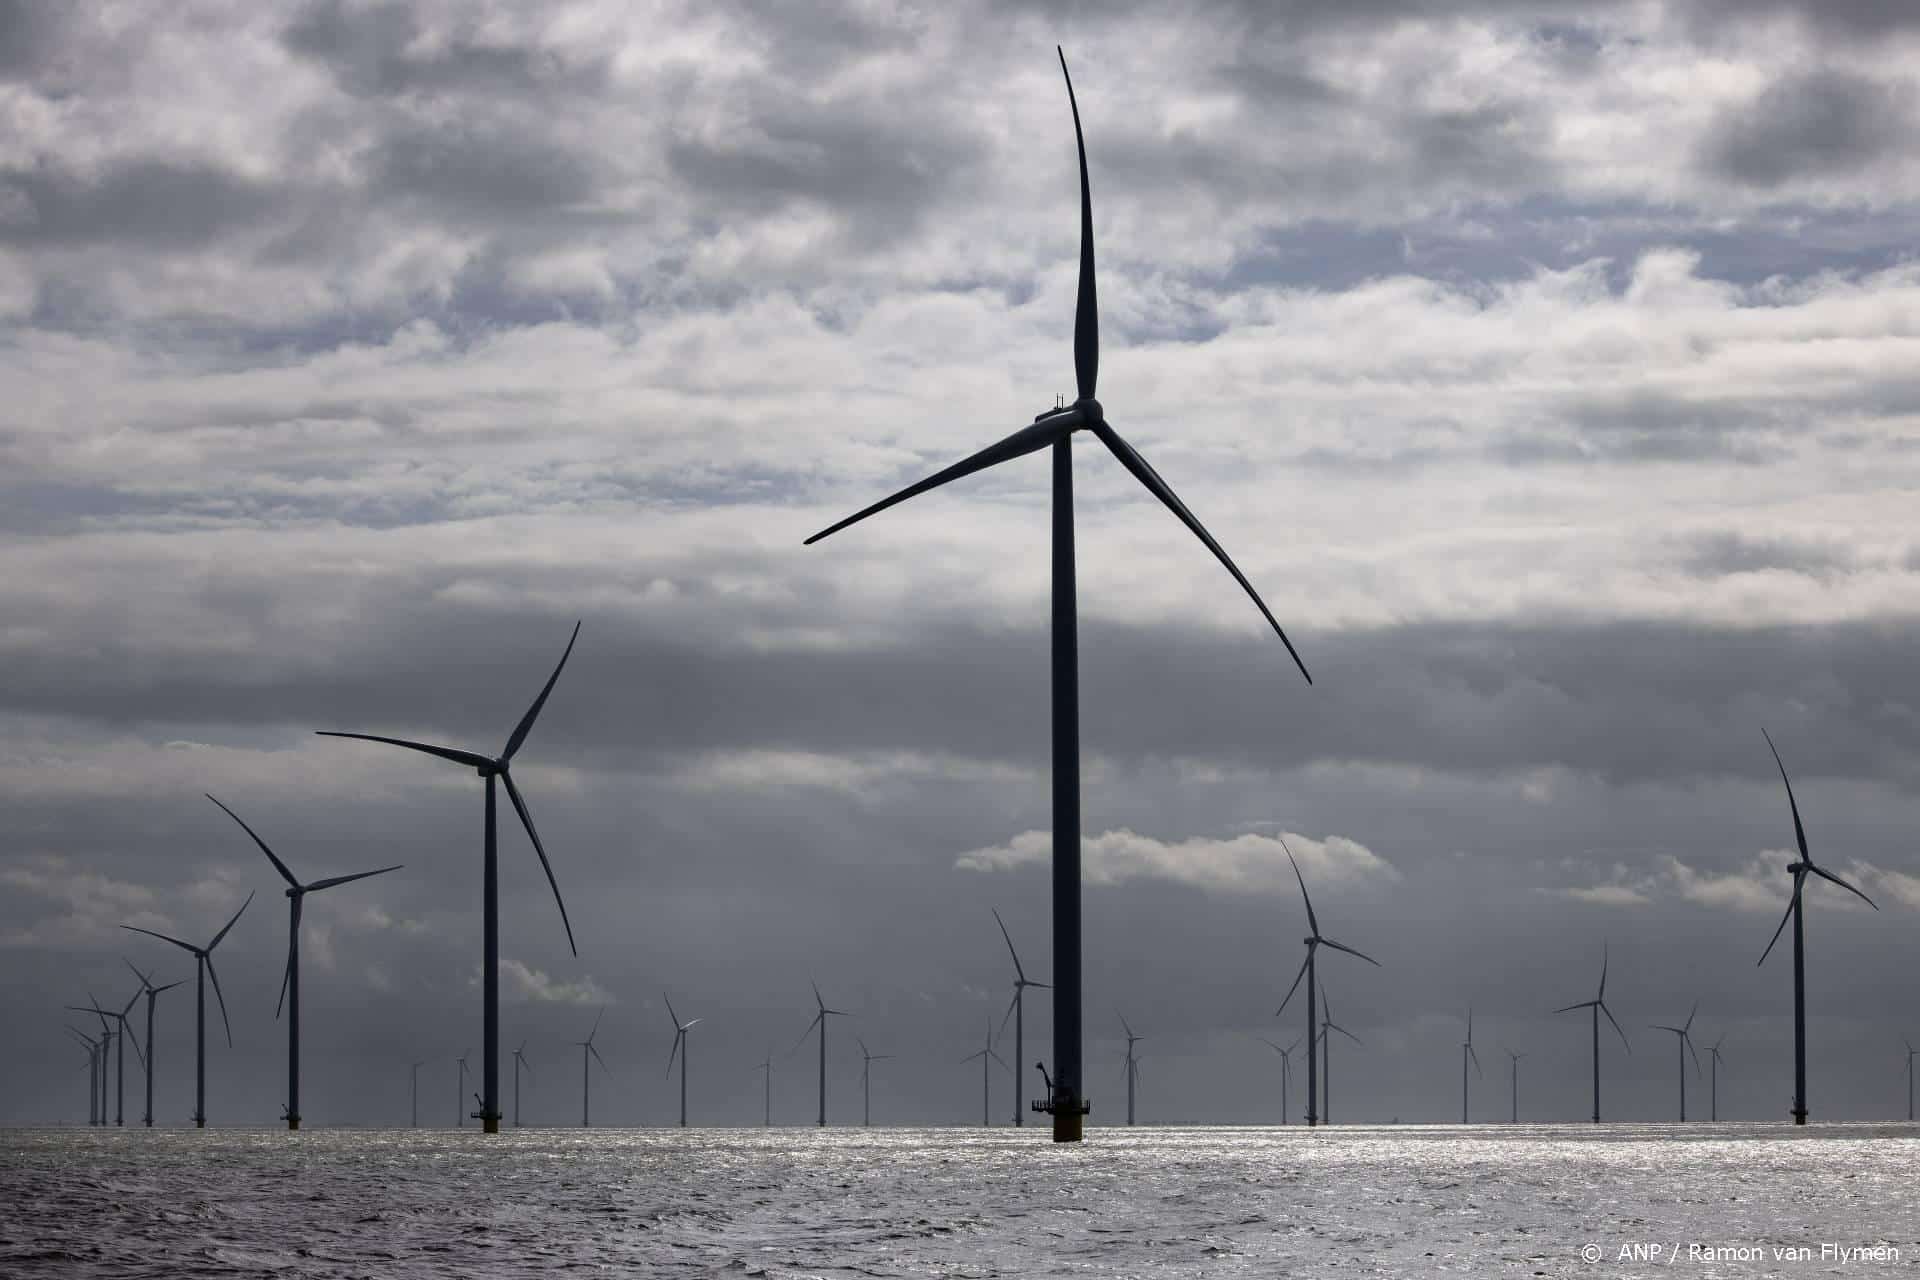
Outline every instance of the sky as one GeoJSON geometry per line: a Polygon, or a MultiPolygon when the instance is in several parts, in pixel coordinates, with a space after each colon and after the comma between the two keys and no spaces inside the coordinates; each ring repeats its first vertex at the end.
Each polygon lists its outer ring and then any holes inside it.
{"type": "MultiPolygon", "coordinates": [[[[1337,1019],[1335,1119],[1457,1120],[1465,1010],[1475,1009],[1475,1119],[1504,1119],[1515,1051],[1523,1118],[1582,1120],[1590,1110],[1587,1019],[1546,1011],[1592,997],[1606,948],[1609,1002],[1632,1045],[1602,1044],[1608,1118],[1672,1118],[1679,1019],[1722,1048],[1720,1115],[1784,1120],[1792,1089],[1790,952],[1755,965],[1787,902],[1793,827],[1763,727],[1792,771],[1815,858],[1874,897],[1877,913],[1828,883],[1806,891],[1811,1101],[1815,1120],[1903,1115],[1920,895],[1920,711],[1912,675],[1920,605],[1919,8],[1889,0],[1334,2],[1094,5],[975,0],[935,5],[208,3],[83,6],[0,0],[0,1018],[0,1124],[83,1120],[87,1071],[60,1006],[132,995],[125,959],[187,979],[191,958],[122,924],[203,940],[257,892],[216,957],[234,1033],[208,1046],[211,1121],[272,1124],[284,1099],[286,902],[270,865],[204,792],[233,807],[306,880],[402,862],[403,871],[312,896],[304,921],[304,1113],[309,1124],[403,1124],[413,1060],[422,1060],[423,1122],[450,1123],[455,1054],[479,1047],[481,785],[468,770],[313,730],[354,729],[497,752],[581,621],[576,651],[516,765],[580,942],[574,958],[532,848],[502,806],[503,1044],[528,1042],[527,1121],[577,1121],[581,1041],[603,1005],[595,1120],[658,1125],[676,1116],[666,993],[692,1030],[694,1122],[757,1123],[766,1056],[777,1122],[813,1118],[812,980],[830,1001],[829,1118],[857,1119],[862,1038],[878,1122],[977,1122],[980,1045],[1012,994],[997,907],[1032,978],[1050,979],[1047,461],[1028,457],[804,548],[802,538],[1070,398],[1078,216],[1073,134],[1054,44],[1070,57],[1092,171],[1106,413],[1234,555],[1303,654],[1311,688],[1231,577],[1087,435],[1077,437],[1087,1081],[1096,1126],[1124,1116],[1120,1012],[1141,1035],[1143,1122],[1278,1120],[1277,1058],[1305,1015],[1273,1016],[1301,960],[1305,918],[1281,840],[1298,856],[1326,934],[1379,959],[1321,964],[1337,1019]]],[[[159,998],[158,1119],[181,1124],[192,1107],[192,986],[159,998]]],[[[1053,1059],[1047,992],[1026,1007],[1027,1059],[1053,1059]]]]}

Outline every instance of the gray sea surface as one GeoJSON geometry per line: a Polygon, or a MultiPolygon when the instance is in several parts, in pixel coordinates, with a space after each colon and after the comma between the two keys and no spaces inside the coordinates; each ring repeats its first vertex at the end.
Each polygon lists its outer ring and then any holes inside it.
{"type": "Polygon", "coordinates": [[[1682,1126],[1389,1126],[1094,1129],[1080,1147],[1054,1147],[1042,1129],[528,1129],[487,1137],[474,1130],[0,1130],[0,1275],[7,1277],[496,1277],[571,1274],[782,1277],[1197,1276],[1859,1276],[1920,1274],[1920,1130],[1910,1125],[1692,1125],[1682,1126]],[[1823,1254],[1823,1248],[1874,1249],[1897,1251],[1897,1257],[1823,1254]]]}

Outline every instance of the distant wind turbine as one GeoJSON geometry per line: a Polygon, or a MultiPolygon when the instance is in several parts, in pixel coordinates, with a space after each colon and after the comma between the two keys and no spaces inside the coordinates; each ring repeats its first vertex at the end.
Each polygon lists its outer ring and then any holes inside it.
{"type": "MultiPolygon", "coordinates": [[[[142,992],[137,989],[120,1012],[102,1008],[89,991],[89,1006],[67,1006],[71,1011],[95,1013],[100,1019],[104,1034],[113,1036],[115,1057],[115,1127],[124,1127],[124,1051],[128,1033],[128,1015],[142,992]],[[109,1027],[110,1022],[117,1025],[117,1031],[109,1027]]],[[[144,1070],[145,1060],[139,1041],[135,1039],[136,1058],[144,1070]]]]}
{"type": "Polygon", "coordinates": [[[583,1067],[583,1110],[582,1127],[588,1127],[590,1123],[590,1058],[600,1064],[605,1071],[606,1066],[594,1042],[604,1009],[604,1004],[597,1014],[593,1027],[587,1039],[581,1042],[575,1042],[583,1051],[582,1061],[583,1067]]]}
{"type": "Polygon", "coordinates": [[[1506,1049],[1511,1059],[1511,1106],[1510,1123],[1517,1123],[1517,1070],[1518,1062],[1527,1055],[1506,1049]]]}
{"type": "Polygon", "coordinates": [[[1724,1034],[1709,1048],[1710,1100],[1710,1120],[1717,1121],[1717,1068],[1721,1060],[1720,1045],[1724,1039],[1724,1034]]]}
{"type": "Polygon", "coordinates": [[[1906,1046],[1906,1062],[1909,1086],[1908,1091],[1908,1119],[1910,1123],[1915,1119],[1914,1106],[1914,1062],[1916,1054],[1920,1054],[1920,1050],[1916,1050],[1911,1041],[1902,1039],[1906,1046]]]}
{"type": "Polygon", "coordinates": [[[97,1041],[69,1025],[65,1025],[64,1030],[87,1049],[89,1056],[89,1105],[88,1126],[96,1126],[102,1124],[103,1100],[100,1083],[102,1075],[101,1059],[104,1041],[97,1041]]]}
{"type": "Polygon", "coordinates": [[[1298,1038],[1290,1047],[1282,1048],[1278,1043],[1261,1036],[1262,1041],[1274,1050],[1280,1057],[1282,1064],[1282,1102],[1280,1122],[1282,1126],[1288,1125],[1288,1094],[1290,1082],[1290,1055],[1293,1050],[1298,1048],[1300,1042],[1298,1038]]]}
{"type": "Polygon", "coordinates": [[[456,1059],[457,1071],[457,1083],[456,1108],[457,1127],[464,1127],[467,1109],[466,1101],[467,1091],[465,1082],[470,1070],[468,1060],[471,1050],[467,1049],[456,1059]]]}
{"type": "Polygon", "coordinates": [[[765,1072],[765,1085],[764,1100],[763,1127],[771,1127],[771,1075],[772,1069],[771,1046],[769,1046],[766,1058],[754,1070],[765,1072]]]}
{"type": "Polygon", "coordinates": [[[288,1012],[288,1098],[285,1117],[289,1131],[300,1128],[300,1016],[299,935],[305,895],[399,869],[401,864],[365,872],[333,877],[302,884],[256,832],[228,806],[207,793],[207,798],[229,815],[254,842],[290,887],[285,890],[290,906],[290,924],[288,953],[276,1018],[284,1005],[288,1012]]]}
{"type": "Polygon", "coordinates": [[[1690,1028],[1698,1007],[1697,1000],[1684,1023],[1678,1027],[1660,1024],[1650,1024],[1655,1029],[1668,1030],[1678,1037],[1679,1065],[1679,1121],[1684,1123],[1686,1119],[1685,1072],[1688,1054],[1692,1054],[1696,1075],[1700,1074],[1698,1056],[1690,1036],[1690,1028]]]}
{"type": "Polygon", "coordinates": [[[523,1067],[530,1077],[532,1074],[531,1067],[524,1053],[527,1041],[523,1040],[520,1046],[512,1051],[512,1058],[514,1065],[514,1079],[513,1090],[514,1104],[513,1127],[521,1127],[520,1110],[520,1078],[523,1067]]]}
{"type": "Polygon", "coordinates": [[[1056,981],[1053,1094],[1049,1101],[1056,1142],[1080,1141],[1086,1111],[1083,1075],[1080,897],[1081,826],[1079,772],[1077,617],[1075,598],[1072,437],[1080,429],[1090,430],[1130,474],[1183,522],[1250,596],[1306,677],[1307,671],[1277,621],[1242,572],[1153,467],[1108,423],[1096,394],[1099,346],[1092,211],[1084,138],[1063,51],[1057,50],[1067,85],[1079,156],[1081,209],[1079,280],[1074,335],[1077,398],[1071,406],[1046,409],[1031,425],[805,539],[809,545],[902,501],[976,472],[1048,448],[1052,457],[1052,715],[1054,971],[1056,981]]]}
{"type": "Polygon", "coordinates": [[[983,1078],[983,1127],[990,1126],[990,1070],[992,1063],[997,1062],[1006,1070],[1008,1065],[992,1050],[993,1029],[989,1016],[985,1030],[985,1038],[983,1049],[967,1056],[961,1060],[962,1064],[978,1059],[982,1062],[983,1078]]]}
{"type": "Polygon", "coordinates": [[[850,1016],[843,1011],[835,1010],[826,1007],[816,982],[812,984],[818,1010],[817,1014],[794,1047],[795,1051],[818,1026],[819,1032],[819,1084],[817,1126],[825,1127],[826,1122],[826,1055],[827,1017],[832,1016],[850,1016]]]}
{"type": "Polygon", "coordinates": [[[887,1060],[896,1056],[889,1054],[871,1054],[861,1037],[856,1036],[856,1042],[859,1046],[863,1057],[863,1064],[861,1076],[863,1091],[863,1126],[870,1126],[870,1078],[871,1062],[878,1060],[887,1060]]]}
{"type": "Polygon", "coordinates": [[[411,1088],[410,1093],[410,1126],[415,1128],[419,1127],[418,1114],[418,1070],[428,1060],[420,1060],[410,1063],[411,1088]]]}
{"type": "Polygon", "coordinates": [[[696,1018],[682,1024],[678,1019],[669,999],[663,990],[663,998],[666,1002],[670,1018],[675,1028],[675,1036],[667,1067],[667,1074],[670,1079],[675,1055],[678,1055],[681,1067],[680,1112],[679,1127],[687,1127],[687,1078],[689,1043],[688,1034],[690,1028],[703,1020],[696,1018]]]}
{"type": "Polygon", "coordinates": [[[1593,1108],[1592,1123],[1600,1123],[1599,1047],[1598,1020],[1600,1015],[1604,1013],[1619,1035],[1627,1052],[1631,1055],[1631,1048],[1626,1036],[1604,1001],[1604,995],[1608,966],[1608,955],[1606,946],[1603,942],[1603,966],[1597,995],[1594,1000],[1572,1004],[1553,1011],[1555,1013],[1571,1011],[1584,1008],[1591,1010],[1592,1018],[1593,1108]]]}
{"type": "Polygon", "coordinates": [[[183,980],[156,987],[152,984],[150,975],[134,967],[131,961],[123,956],[123,960],[141,981],[142,991],[146,997],[146,1047],[144,1060],[145,1100],[143,1124],[150,1129],[153,1125],[153,1092],[157,1051],[154,1039],[155,1004],[158,994],[183,984],[183,980]]]}
{"type": "Polygon", "coordinates": [[[1331,1126],[1331,1076],[1330,1053],[1331,1032],[1339,1032],[1357,1045],[1363,1044],[1358,1037],[1332,1021],[1330,1002],[1322,985],[1320,995],[1323,1015],[1321,1030],[1322,1080],[1322,1122],[1331,1126]]]}
{"type": "Polygon", "coordinates": [[[196,1087],[194,1120],[196,1127],[204,1128],[206,1123],[205,1089],[204,997],[207,979],[211,975],[230,1049],[232,1045],[230,1024],[211,955],[240,917],[255,895],[250,893],[242,906],[205,947],[197,947],[185,941],[139,927],[122,925],[124,929],[164,940],[193,954],[196,960],[197,984],[196,1029],[196,1087]]]}
{"type": "Polygon", "coordinates": [[[1127,1085],[1127,1124],[1132,1127],[1135,1123],[1136,1088],[1138,1077],[1138,1060],[1134,1051],[1134,1044],[1144,1038],[1132,1032],[1130,1026],[1122,1015],[1116,1009],[1116,1015],[1122,1024],[1126,1040],[1124,1067],[1127,1085]]]}
{"type": "Polygon", "coordinates": [[[1482,1074],[1472,1042],[1472,1009],[1470,1005],[1467,1016],[1467,1035],[1463,1044],[1462,1077],[1462,1125],[1469,1124],[1469,1101],[1467,1068],[1470,1061],[1476,1075],[1482,1074]]]}
{"type": "Polygon", "coordinates": [[[525,802],[510,773],[511,762],[524,743],[566,663],[579,633],[580,625],[577,621],[567,646],[554,671],[512,733],[499,757],[390,737],[333,731],[315,731],[320,735],[384,743],[431,755],[475,769],[485,783],[483,887],[483,1043],[481,1119],[485,1133],[498,1133],[501,1116],[499,1089],[499,921],[496,804],[496,780],[503,786],[534,847],[558,905],[573,955],[578,955],[567,913],[554,874],[525,802]]]}
{"type": "Polygon", "coordinates": [[[1318,1091],[1315,1058],[1313,1050],[1319,1032],[1316,1023],[1315,994],[1317,983],[1315,976],[1315,959],[1317,948],[1323,945],[1350,954],[1379,966],[1379,962],[1355,949],[1325,937],[1321,933],[1298,864],[1282,838],[1281,842],[1296,873],[1296,878],[1301,889],[1311,932],[1303,941],[1307,949],[1305,958],[1293,984],[1275,1015],[1281,1015],[1304,978],[1307,986],[1306,1008],[1307,1032],[1308,1098],[1305,1121],[1309,1128],[1317,1124],[1316,1108],[1318,1091]]]}
{"type": "MultiPolygon", "coordinates": [[[[1023,1019],[1023,998],[1026,987],[1050,989],[1048,984],[1027,979],[1003,921],[995,908],[993,913],[1003,935],[1016,968],[1014,993],[1007,1012],[1014,1017],[1016,1038],[1016,1062],[1024,1062],[1023,1019]]],[[[1018,1084],[1019,1072],[1014,1073],[1013,1124],[1017,1127],[1023,1127],[1022,1088],[1018,1084]]],[[[1004,1035],[1006,1016],[1004,1014],[999,1034],[1004,1035]]]]}
{"type": "Polygon", "coordinates": [[[1837,876],[1814,864],[1809,851],[1803,826],[1784,766],[1770,738],[1763,728],[1763,734],[1775,759],[1788,794],[1800,859],[1786,867],[1793,877],[1792,893],[1786,913],[1758,963],[1763,965],[1790,918],[1794,926],[1794,997],[1795,1089],[1792,1113],[1795,1125],[1805,1125],[1807,1116],[1805,999],[1802,894],[1809,873],[1830,881],[1856,895],[1877,911],[1877,905],[1860,890],[1837,876]]]}

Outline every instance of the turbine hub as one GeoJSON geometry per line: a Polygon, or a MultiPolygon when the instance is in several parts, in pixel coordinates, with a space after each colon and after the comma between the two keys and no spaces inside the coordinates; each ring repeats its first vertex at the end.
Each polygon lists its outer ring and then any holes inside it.
{"type": "Polygon", "coordinates": [[[494,760],[483,766],[477,766],[476,771],[480,777],[485,778],[497,775],[503,775],[507,773],[509,768],[508,763],[504,760],[494,760]]]}
{"type": "Polygon", "coordinates": [[[1083,426],[1092,427],[1104,423],[1104,410],[1098,399],[1088,395],[1077,400],[1074,407],[1080,410],[1083,426]]]}

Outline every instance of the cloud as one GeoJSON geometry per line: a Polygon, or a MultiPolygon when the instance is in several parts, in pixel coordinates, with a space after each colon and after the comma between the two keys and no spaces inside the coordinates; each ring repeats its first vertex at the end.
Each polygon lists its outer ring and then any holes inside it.
{"type": "MultiPolygon", "coordinates": [[[[1797,856],[1788,850],[1770,850],[1756,854],[1745,864],[1729,869],[1703,869],[1672,855],[1661,855],[1647,872],[1635,873],[1616,863],[1611,883],[1541,890],[1552,895],[1599,906],[1638,907],[1657,901],[1677,900],[1708,908],[1762,916],[1783,912],[1790,898],[1791,879],[1783,870],[1797,856]]],[[[1902,905],[1920,906],[1920,880],[1901,872],[1883,872],[1866,863],[1854,861],[1851,871],[1863,888],[1877,884],[1902,905]]],[[[1845,892],[1834,887],[1821,908],[1868,909],[1845,892]]]]}
{"type": "MultiPolygon", "coordinates": [[[[1083,838],[1082,869],[1086,884],[1112,886],[1138,879],[1169,881],[1216,891],[1270,893],[1298,891],[1286,854],[1290,847],[1313,888],[1398,881],[1400,873],[1365,846],[1339,835],[1317,840],[1292,832],[1281,838],[1250,833],[1227,839],[1192,837],[1172,844],[1122,828],[1083,838]]],[[[1006,871],[1033,864],[1051,864],[1052,836],[1046,831],[1024,831],[1006,845],[973,850],[956,857],[955,867],[982,872],[1006,871]]]]}
{"type": "Polygon", "coordinates": [[[37,914],[27,919],[18,918],[24,903],[18,897],[8,915],[16,918],[0,921],[0,946],[22,948],[56,946],[94,947],[121,944],[128,937],[118,926],[130,924],[162,932],[173,932],[172,919],[160,909],[158,894],[144,886],[119,880],[76,866],[62,854],[21,855],[0,866],[0,885],[52,907],[53,914],[37,914]]]}
{"type": "Polygon", "coordinates": [[[1867,167],[1901,143],[1910,131],[1911,114],[1907,96],[1864,77],[1828,69],[1789,78],[1768,86],[1751,102],[1727,108],[1724,117],[1709,131],[1704,144],[1707,163],[1714,172],[1748,186],[1773,189],[1795,181],[1849,173],[1867,167]]]}
{"type": "MultiPolygon", "coordinates": [[[[534,969],[515,959],[504,957],[500,961],[503,999],[512,1002],[522,1002],[588,1005],[614,1003],[613,998],[589,976],[573,982],[552,979],[543,971],[534,969]]],[[[470,985],[479,985],[478,973],[470,981],[470,985]]]]}

